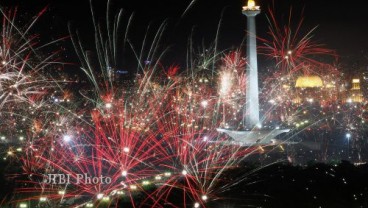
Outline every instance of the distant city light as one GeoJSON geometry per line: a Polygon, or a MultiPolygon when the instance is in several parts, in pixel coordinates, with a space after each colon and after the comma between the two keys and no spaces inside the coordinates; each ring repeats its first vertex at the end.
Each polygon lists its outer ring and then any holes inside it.
{"type": "Polygon", "coordinates": [[[346,133],[346,138],[349,139],[350,139],[352,135],[350,134],[352,133],[346,133]]]}
{"type": "Polygon", "coordinates": [[[19,203],[19,208],[27,208],[28,207],[26,203],[21,203],[20,205],[19,203]]]}
{"type": "Polygon", "coordinates": [[[65,135],[64,134],[63,139],[65,142],[70,142],[72,138],[70,135],[65,135]]]}
{"type": "Polygon", "coordinates": [[[201,197],[203,201],[206,201],[208,199],[207,195],[204,195],[201,197]]]}
{"type": "Polygon", "coordinates": [[[358,79],[352,79],[352,83],[360,83],[360,80],[358,79]]]}
{"type": "Polygon", "coordinates": [[[128,74],[128,71],[124,70],[117,70],[116,72],[120,74],[128,74]]]}
{"type": "Polygon", "coordinates": [[[270,102],[268,103],[274,104],[277,102],[273,99],[272,99],[268,101],[270,102]]]}
{"type": "Polygon", "coordinates": [[[206,108],[208,104],[208,101],[205,100],[201,102],[202,107],[206,108]]]}
{"type": "Polygon", "coordinates": [[[112,103],[107,103],[106,102],[105,107],[108,109],[112,108],[112,103]]]}
{"type": "Polygon", "coordinates": [[[102,199],[104,195],[105,194],[100,193],[98,194],[97,195],[97,199],[102,199]]]}
{"type": "Polygon", "coordinates": [[[128,147],[124,147],[123,150],[126,154],[127,153],[130,151],[130,148],[128,147]]]}
{"type": "Polygon", "coordinates": [[[102,201],[106,201],[105,202],[110,200],[110,197],[108,196],[106,196],[102,198],[102,201]]]}

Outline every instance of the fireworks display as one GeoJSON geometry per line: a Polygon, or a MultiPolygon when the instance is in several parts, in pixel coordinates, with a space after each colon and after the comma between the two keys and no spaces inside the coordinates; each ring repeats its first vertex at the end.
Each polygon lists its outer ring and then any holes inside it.
{"type": "Polygon", "coordinates": [[[199,55],[189,50],[188,67],[172,64],[166,65],[164,59],[169,50],[162,47],[167,23],[160,24],[154,33],[145,34],[138,47],[131,39],[130,29],[135,19],[121,11],[111,14],[109,1],[106,22],[100,22],[91,3],[94,34],[90,34],[94,40],[93,49],[84,43],[84,35],[70,25],[70,38],[80,62],[81,79],[59,72],[60,51],[45,52],[45,48],[66,38],[62,38],[42,45],[37,35],[31,34],[30,30],[47,9],[43,9],[27,25],[18,25],[17,9],[0,9],[2,17],[0,55],[0,142],[3,159],[20,166],[22,171],[10,176],[17,182],[16,195],[8,202],[17,207],[206,207],[209,203],[224,199],[228,191],[243,181],[254,171],[243,171],[244,162],[257,158],[267,164],[275,162],[280,155],[290,162],[296,164],[304,162],[302,157],[325,161],[343,157],[360,161],[364,161],[366,110],[359,79],[352,79],[350,90],[344,80],[344,76],[335,65],[337,58],[335,52],[314,41],[313,36],[314,28],[306,34],[302,34],[303,18],[293,29],[291,13],[287,25],[281,25],[274,10],[268,10],[268,37],[258,37],[260,54],[275,63],[268,70],[268,76],[263,78],[260,96],[262,123],[264,129],[291,129],[289,133],[266,144],[256,142],[250,145],[239,144],[218,129],[238,130],[243,128],[247,82],[245,68],[249,64],[243,48],[219,52],[213,49],[205,49],[199,55]],[[331,146],[343,146],[334,138],[338,135],[345,135],[348,145],[347,153],[331,146]]]}

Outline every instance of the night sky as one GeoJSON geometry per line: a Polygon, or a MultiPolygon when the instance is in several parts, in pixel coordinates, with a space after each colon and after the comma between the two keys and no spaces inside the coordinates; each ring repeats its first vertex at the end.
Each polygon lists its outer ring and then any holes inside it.
{"type": "MultiPolygon", "coordinates": [[[[187,46],[187,41],[191,31],[194,31],[194,39],[199,49],[203,42],[207,46],[214,41],[217,27],[222,15],[219,43],[219,49],[236,48],[244,38],[246,26],[246,17],[241,14],[241,6],[245,4],[246,0],[182,0],[178,1],[164,0],[139,1],[135,0],[113,0],[113,8],[124,8],[127,14],[135,12],[134,20],[130,38],[139,43],[142,39],[148,24],[152,25],[151,34],[163,20],[167,20],[169,24],[164,37],[165,47],[171,47],[168,61],[182,62],[181,58],[185,53],[187,46]]],[[[314,38],[319,42],[325,44],[327,48],[336,49],[342,59],[351,58],[367,60],[363,56],[367,54],[368,43],[367,39],[368,35],[368,14],[363,0],[351,1],[346,5],[339,1],[331,0],[257,0],[263,11],[257,18],[257,32],[260,37],[266,37],[267,25],[265,10],[269,7],[274,7],[279,18],[287,17],[291,6],[293,10],[294,20],[299,20],[303,9],[305,22],[304,29],[308,30],[318,25],[314,38]]],[[[88,0],[1,0],[1,6],[18,5],[20,13],[28,12],[27,16],[39,12],[44,6],[49,5],[49,11],[33,29],[43,37],[49,37],[56,38],[68,34],[67,25],[69,21],[81,31],[86,39],[94,37],[88,33],[93,33],[89,4],[88,0]]],[[[103,15],[105,10],[107,0],[95,0],[93,4],[97,13],[103,15]]]]}

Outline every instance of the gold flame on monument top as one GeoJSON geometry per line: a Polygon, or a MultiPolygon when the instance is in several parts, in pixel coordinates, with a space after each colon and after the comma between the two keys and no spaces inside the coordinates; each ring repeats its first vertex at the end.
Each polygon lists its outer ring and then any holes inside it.
{"type": "Polygon", "coordinates": [[[248,6],[244,6],[243,9],[244,10],[260,10],[260,6],[256,6],[255,1],[253,0],[248,0],[247,5],[248,6]]]}

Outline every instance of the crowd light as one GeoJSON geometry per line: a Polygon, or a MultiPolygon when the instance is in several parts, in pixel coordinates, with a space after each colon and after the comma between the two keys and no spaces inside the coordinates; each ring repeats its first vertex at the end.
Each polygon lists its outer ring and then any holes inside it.
{"type": "Polygon", "coordinates": [[[70,142],[72,138],[70,135],[65,135],[64,134],[63,139],[65,142],[70,142]]]}
{"type": "Polygon", "coordinates": [[[130,151],[130,148],[128,147],[124,147],[123,150],[126,154],[127,153],[130,151]]]}
{"type": "Polygon", "coordinates": [[[19,208],[27,208],[29,206],[25,203],[20,203],[19,206],[19,208]]]}
{"type": "Polygon", "coordinates": [[[205,100],[201,102],[202,107],[206,108],[208,104],[208,101],[205,100]]]}
{"type": "Polygon", "coordinates": [[[208,196],[206,195],[204,195],[201,197],[203,201],[206,201],[208,198],[208,196]]]}
{"type": "Polygon", "coordinates": [[[106,202],[110,200],[110,197],[108,196],[106,196],[102,198],[103,199],[101,200],[106,202]]]}
{"type": "Polygon", "coordinates": [[[108,109],[112,108],[112,103],[107,103],[106,102],[105,107],[108,109]]]}
{"type": "Polygon", "coordinates": [[[100,193],[98,194],[97,195],[97,199],[102,199],[104,196],[104,194],[100,193]]]}

